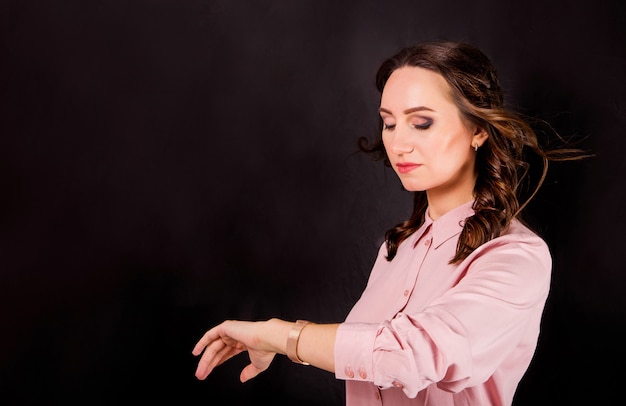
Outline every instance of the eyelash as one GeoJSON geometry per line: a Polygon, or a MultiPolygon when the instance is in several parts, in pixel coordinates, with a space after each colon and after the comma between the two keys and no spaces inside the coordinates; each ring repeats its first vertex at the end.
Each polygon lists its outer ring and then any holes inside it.
{"type": "MultiPolygon", "coordinates": [[[[419,125],[413,125],[412,127],[418,130],[427,130],[432,124],[432,122],[427,122],[427,123],[419,125]]],[[[383,130],[392,130],[395,128],[395,124],[391,125],[388,125],[383,123],[383,130]]]]}

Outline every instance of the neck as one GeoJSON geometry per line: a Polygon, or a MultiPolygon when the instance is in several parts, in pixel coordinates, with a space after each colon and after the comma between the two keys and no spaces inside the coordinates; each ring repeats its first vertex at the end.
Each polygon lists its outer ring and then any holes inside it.
{"type": "Polygon", "coordinates": [[[473,194],[468,194],[444,197],[436,197],[431,195],[431,193],[427,192],[428,206],[428,214],[432,220],[436,220],[450,211],[464,204],[474,200],[473,194]]]}

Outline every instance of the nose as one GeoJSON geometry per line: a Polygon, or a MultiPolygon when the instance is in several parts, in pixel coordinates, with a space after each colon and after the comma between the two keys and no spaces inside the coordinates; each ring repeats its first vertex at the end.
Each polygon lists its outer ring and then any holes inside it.
{"type": "Polygon", "coordinates": [[[407,129],[397,127],[393,133],[389,138],[389,143],[390,149],[393,154],[400,155],[407,154],[413,152],[414,148],[413,141],[409,130],[407,129]]]}

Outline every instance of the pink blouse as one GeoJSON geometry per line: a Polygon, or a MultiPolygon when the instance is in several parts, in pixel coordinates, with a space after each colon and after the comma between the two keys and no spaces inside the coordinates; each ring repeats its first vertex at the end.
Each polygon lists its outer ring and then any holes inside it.
{"type": "Polygon", "coordinates": [[[515,391],[533,356],[539,335],[542,314],[549,290],[552,264],[549,249],[542,239],[518,221],[514,221],[505,234],[481,246],[459,264],[450,265],[464,220],[475,213],[470,202],[449,212],[434,222],[427,214],[425,224],[399,246],[396,257],[390,262],[385,259],[386,247],[382,245],[363,294],[338,329],[334,352],[336,377],[346,381],[347,406],[386,405],[481,405],[511,405],[515,391]]]}

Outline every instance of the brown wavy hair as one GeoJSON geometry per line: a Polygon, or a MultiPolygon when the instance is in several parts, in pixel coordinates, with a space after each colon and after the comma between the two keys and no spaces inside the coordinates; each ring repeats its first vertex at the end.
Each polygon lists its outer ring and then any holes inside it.
{"type": "MultiPolygon", "coordinates": [[[[390,74],[402,67],[421,67],[441,74],[450,86],[453,100],[465,120],[483,128],[490,136],[477,152],[476,159],[477,180],[474,189],[475,200],[473,206],[476,215],[467,218],[458,241],[456,252],[450,263],[459,263],[482,244],[501,235],[535,195],[545,180],[549,161],[562,161],[580,159],[591,155],[576,148],[545,149],[540,146],[537,135],[529,123],[529,119],[505,107],[504,99],[495,68],[487,56],[473,45],[463,42],[436,41],[422,43],[403,49],[382,63],[376,75],[376,85],[381,94],[390,74]],[[530,162],[541,163],[538,179],[526,191],[521,182],[529,178],[530,162]],[[526,197],[521,205],[519,199],[522,190],[526,192],[526,197]]],[[[385,235],[388,262],[395,257],[399,245],[423,224],[428,203],[425,191],[414,192],[414,203],[411,217],[388,230],[385,235]]],[[[382,141],[382,119],[378,139],[370,143],[366,136],[359,139],[359,149],[372,155],[375,160],[383,160],[386,166],[391,166],[382,141]]]]}

